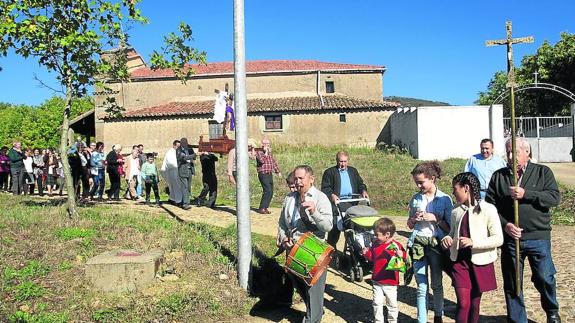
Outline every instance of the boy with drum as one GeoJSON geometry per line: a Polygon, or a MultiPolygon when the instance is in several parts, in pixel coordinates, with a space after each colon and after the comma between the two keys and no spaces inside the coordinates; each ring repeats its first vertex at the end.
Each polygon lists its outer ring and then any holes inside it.
{"type": "MultiPolygon", "coordinates": [[[[284,200],[278,226],[278,232],[277,243],[289,253],[292,248],[302,242],[300,238],[309,232],[314,234],[310,237],[315,240],[324,239],[327,232],[332,229],[333,223],[330,201],[326,195],[313,186],[314,178],[312,167],[305,165],[296,166],[294,171],[296,186],[296,191],[288,194],[284,200]]],[[[311,286],[297,273],[292,271],[286,266],[294,286],[306,304],[306,314],[303,322],[320,322],[323,314],[324,291],[327,273],[325,267],[317,272],[318,277],[314,277],[311,286]]],[[[326,250],[331,247],[324,242],[326,250]]]]}

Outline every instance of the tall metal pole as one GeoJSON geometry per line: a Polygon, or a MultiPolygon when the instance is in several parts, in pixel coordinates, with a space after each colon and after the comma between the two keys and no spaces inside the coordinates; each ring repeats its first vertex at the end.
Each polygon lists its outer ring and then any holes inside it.
{"type": "Polygon", "coordinates": [[[237,220],[237,235],[238,239],[237,246],[238,262],[237,260],[238,279],[240,287],[247,291],[250,279],[250,271],[252,254],[251,243],[250,203],[248,158],[247,111],[246,88],[245,49],[244,18],[244,0],[234,0],[234,95],[236,119],[236,150],[237,181],[236,190],[237,220]]]}
{"type": "MultiPolygon", "coordinates": [[[[487,41],[486,46],[503,45],[507,45],[507,58],[508,80],[507,86],[510,92],[510,112],[512,155],[513,186],[518,187],[516,148],[515,99],[514,95],[515,79],[515,74],[513,60],[513,52],[512,45],[515,43],[531,43],[534,41],[532,36],[513,39],[512,36],[512,21],[506,21],[506,34],[507,38],[503,40],[487,41]]],[[[516,293],[518,297],[521,293],[520,260],[520,243],[519,239],[515,239],[515,274],[516,293]]],[[[519,205],[518,200],[514,200],[514,225],[519,228],[519,205]]]]}

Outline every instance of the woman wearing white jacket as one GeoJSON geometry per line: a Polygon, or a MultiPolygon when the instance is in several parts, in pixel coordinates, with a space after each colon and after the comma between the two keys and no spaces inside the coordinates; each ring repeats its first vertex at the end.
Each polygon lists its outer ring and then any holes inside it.
{"type": "Polygon", "coordinates": [[[497,210],[493,205],[481,200],[480,195],[480,183],[476,176],[469,172],[457,174],[453,180],[453,193],[458,204],[454,208],[451,215],[451,229],[449,234],[441,240],[442,248],[450,250],[451,265],[449,270],[452,280],[452,284],[455,289],[457,298],[457,307],[456,322],[478,322],[481,297],[483,293],[497,288],[493,262],[497,259],[497,248],[503,244],[503,234],[497,210]]]}

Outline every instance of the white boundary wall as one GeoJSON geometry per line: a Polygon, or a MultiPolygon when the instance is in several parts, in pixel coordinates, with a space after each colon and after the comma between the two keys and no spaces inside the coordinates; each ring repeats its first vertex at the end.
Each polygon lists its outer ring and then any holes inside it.
{"type": "Polygon", "coordinates": [[[400,108],[390,117],[391,127],[391,143],[408,148],[413,157],[422,160],[430,160],[435,159],[442,160],[450,158],[468,158],[472,155],[480,152],[479,147],[481,139],[490,138],[494,141],[496,154],[504,156],[503,119],[503,108],[501,104],[493,106],[449,106],[406,108],[400,108]]]}

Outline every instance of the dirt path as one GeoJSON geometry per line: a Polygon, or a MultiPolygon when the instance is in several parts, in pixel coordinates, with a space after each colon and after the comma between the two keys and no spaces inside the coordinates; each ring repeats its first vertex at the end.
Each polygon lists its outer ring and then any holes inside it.
{"type": "MultiPolygon", "coordinates": [[[[355,283],[347,281],[341,273],[330,269],[328,276],[325,295],[325,313],[323,322],[369,322],[372,316],[371,299],[371,287],[367,282],[355,283]]],[[[573,266],[575,257],[575,249],[562,247],[570,245],[575,234],[575,227],[563,226],[554,226],[553,231],[553,256],[558,273],[557,277],[558,296],[561,307],[561,315],[564,322],[575,322],[575,271],[573,266]]],[[[221,207],[216,210],[205,208],[192,208],[188,212],[169,205],[162,208],[167,212],[183,221],[201,222],[224,227],[231,225],[236,221],[234,208],[221,207]]],[[[496,262],[497,283],[500,288],[483,296],[481,310],[481,322],[504,322],[506,312],[500,274],[499,261],[496,262]]],[[[281,309],[255,312],[247,321],[253,322],[299,322],[305,307],[303,303],[293,305],[291,309],[281,309]]],[[[408,286],[400,286],[398,294],[400,311],[399,322],[411,322],[416,315],[415,300],[415,281],[408,286]]],[[[261,215],[254,212],[250,212],[252,223],[252,232],[268,235],[271,239],[276,236],[277,221],[280,209],[272,209],[272,215],[261,215]]],[[[545,315],[540,306],[538,294],[530,282],[530,274],[528,269],[525,276],[525,295],[529,318],[536,322],[545,322],[545,315]]],[[[444,274],[443,282],[445,294],[445,322],[453,322],[456,298],[449,278],[444,274]]],[[[405,242],[408,231],[403,217],[391,217],[397,226],[400,241],[405,242]]],[[[432,320],[432,311],[427,319],[432,320]]]]}

